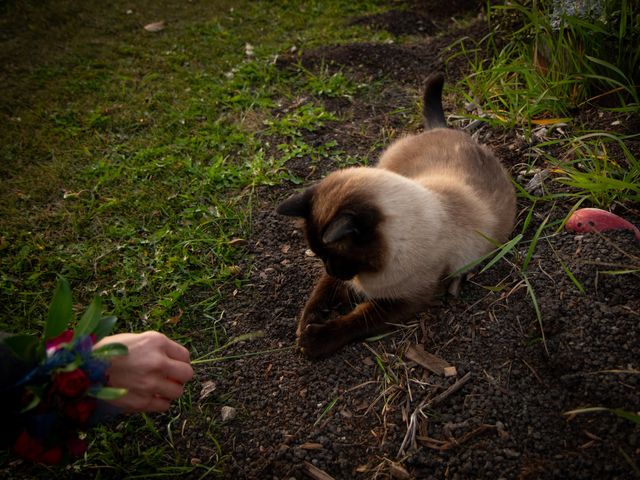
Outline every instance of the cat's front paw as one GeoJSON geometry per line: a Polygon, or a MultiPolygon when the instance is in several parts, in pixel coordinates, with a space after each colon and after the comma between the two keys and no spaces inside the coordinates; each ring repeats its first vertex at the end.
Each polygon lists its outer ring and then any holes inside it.
{"type": "Polygon", "coordinates": [[[318,358],[325,357],[335,352],[341,348],[347,343],[339,331],[334,322],[329,322],[321,324],[308,324],[301,333],[298,340],[298,344],[305,355],[310,358],[318,358]]]}
{"type": "Polygon", "coordinates": [[[316,324],[323,324],[328,321],[328,313],[316,310],[314,311],[307,311],[303,312],[297,327],[296,333],[296,337],[300,338],[302,334],[308,326],[316,324]]]}

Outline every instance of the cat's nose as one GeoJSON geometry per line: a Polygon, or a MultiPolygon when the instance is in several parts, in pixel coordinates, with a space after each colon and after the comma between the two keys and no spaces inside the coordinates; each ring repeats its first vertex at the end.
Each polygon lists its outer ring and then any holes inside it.
{"type": "Polygon", "coordinates": [[[349,268],[338,263],[327,261],[324,263],[326,272],[330,276],[344,281],[351,280],[355,276],[356,272],[349,268]]]}

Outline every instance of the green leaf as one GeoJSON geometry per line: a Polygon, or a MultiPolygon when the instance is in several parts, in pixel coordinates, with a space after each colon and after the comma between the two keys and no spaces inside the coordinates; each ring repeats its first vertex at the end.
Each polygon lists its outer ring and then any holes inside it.
{"type": "Polygon", "coordinates": [[[28,387],[27,389],[34,395],[31,401],[27,406],[22,409],[20,413],[23,413],[33,409],[40,404],[44,392],[44,388],[32,388],[28,387]]]}
{"type": "Polygon", "coordinates": [[[102,316],[102,299],[98,296],[96,296],[91,303],[85,312],[74,330],[74,338],[92,333],[97,328],[102,316]]]}
{"type": "Polygon", "coordinates": [[[564,263],[558,258],[559,264],[560,262],[561,267],[565,273],[574,284],[581,294],[585,294],[585,289],[574,275],[564,263]]]}
{"type": "Polygon", "coordinates": [[[526,255],[521,268],[523,271],[526,270],[532,257],[538,242],[540,235],[545,227],[549,218],[548,214],[536,231],[532,239],[530,244],[526,255]]]}
{"type": "Polygon", "coordinates": [[[599,273],[609,275],[622,275],[640,273],[640,269],[627,269],[623,270],[611,270],[599,271],[599,273]]]}
{"type": "Polygon", "coordinates": [[[104,357],[106,358],[115,356],[128,355],[128,347],[122,344],[118,343],[110,343],[93,350],[92,354],[97,357],[104,357]]]}
{"type": "Polygon", "coordinates": [[[531,298],[534,308],[540,329],[542,342],[547,356],[549,356],[549,353],[546,341],[542,316],[538,301],[534,290],[527,277],[523,271],[521,274],[522,278],[526,285],[528,294],[531,298]]]}
{"type": "Polygon", "coordinates": [[[49,310],[47,321],[45,326],[44,337],[44,341],[54,338],[67,329],[71,322],[73,317],[72,306],[72,296],[69,284],[65,278],[60,275],[56,288],[49,310]]]}
{"type": "Polygon", "coordinates": [[[117,317],[113,316],[108,316],[106,317],[102,317],[99,322],[93,333],[96,335],[96,342],[107,336],[112,332],[114,326],[117,321],[117,317]]]}
{"type": "Polygon", "coordinates": [[[34,396],[31,402],[19,412],[22,413],[29,411],[33,409],[39,405],[41,401],[41,397],[34,396]]]}
{"type": "Polygon", "coordinates": [[[317,419],[314,424],[314,426],[318,425],[320,422],[335,405],[339,399],[341,397],[337,397],[333,399],[332,399],[317,419]]]}
{"type": "Polygon", "coordinates": [[[56,369],[57,372],[70,372],[75,370],[78,369],[83,362],[83,359],[78,355],[76,355],[75,359],[71,362],[61,367],[56,369]]]}
{"type": "Polygon", "coordinates": [[[514,248],[517,243],[523,238],[523,234],[519,234],[511,240],[505,244],[499,249],[499,253],[489,262],[488,261],[487,265],[479,272],[482,273],[490,268],[501,259],[514,248]]]}
{"type": "Polygon", "coordinates": [[[523,228],[522,226],[521,233],[523,234],[525,233],[529,225],[533,215],[535,207],[536,207],[536,200],[533,200],[531,207],[529,210],[527,215],[523,223],[523,228]]]}
{"type": "Polygon", "coordinates": [[[16,356],[22,361],[29,364],[36,364],[38,360],[37,355],[37,351],[39,340],[37,336],[25,334],[20,334],[5,338],[3,341],[16,356]]]}
{"type": "Polygon", "coordinates": [[[613,409],[612,411],[618,416],[640,425],[640,415],[621,409],[613,409]]]}
{"type": "Polygon", "coordinates": [[[564,412],[564,415],[570,415],[586,413],[601,412],[610,412],[620,417],[640,425],[640,415],[618,408],[614,409],[603,407],[586,407],[564,412]]]}
{"type": "Polygon", "coordinates": [[[127,394],[127,389],[121,388],[108,387],[104,387],[94,392],[90,393],[90,395],[101,400],[113,400],[121,397],[127,394]]]}
{"type": "Polygon", "coordinates": [[[481,273],[488,269],[505,255],[524,237],[521,233],[515,237],[509,242],[505,244],[501,244],[480,232],[478,232],[483,238],[498,247],[479,258],[461,267],[446,277],[447,279],[454,278],[467,271],[472,269],[486,260],[496,255],[480,272],[481,273]]]}

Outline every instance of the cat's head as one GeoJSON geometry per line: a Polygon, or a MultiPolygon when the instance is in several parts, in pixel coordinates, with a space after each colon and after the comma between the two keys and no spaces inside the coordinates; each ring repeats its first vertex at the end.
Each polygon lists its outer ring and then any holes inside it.
{"type": "Polygon", "coordinates": [[[310,248],[323,262],[327,273],[331,276],[343,280],[350,280],[360,273],[367,272],[377,272],[383,267],[386,249],[381,227],[384,220],[381,210],[377,206],[373,193],[366,188],[351,175],[341,175],[336,172],[317,184],[288,198],[276,208],[279,214],[303,219],[306,238],[310,248]]]}

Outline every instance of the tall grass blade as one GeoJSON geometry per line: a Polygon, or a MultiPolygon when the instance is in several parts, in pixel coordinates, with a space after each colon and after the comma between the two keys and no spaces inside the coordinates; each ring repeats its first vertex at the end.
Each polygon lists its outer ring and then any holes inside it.
{"type": "Polygon", "coordinates": [[[548,214],[547,216],[540,225],[536,231],[532,239],[525,257],[521,268],[524,272],[527,269],[536,247],[541,233],[544,229],[549,219],[548,214]]]}
{"type": "Polygon", "coordinates": [[[524,272],[520,273],[527,287],[527,292],[528,292],[533,304],[537,320],[540,328],[542,341],[546,354],[550,356],[546,341],[546,337],[544,331],[543,321],[541,312],[538,301],[533,288],[524,272]]]}
{"type": "Polygon", "coordinates": [[[482,273],[490,268],[507,254],[513,250],[515,246],[519,243],[523,236],[522,234],[518,234],[518,235],[498,249],[498,254],[479,272],[482,273]]]}

